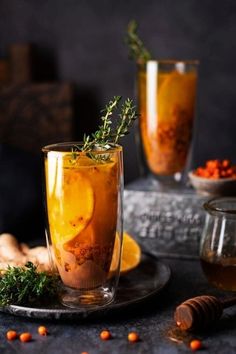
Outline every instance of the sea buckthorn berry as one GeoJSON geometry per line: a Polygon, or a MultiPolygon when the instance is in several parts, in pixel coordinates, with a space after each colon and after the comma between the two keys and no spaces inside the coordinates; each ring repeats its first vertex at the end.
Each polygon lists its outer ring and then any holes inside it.
{"type": "Polygon", "coordinates": [[[230,168],[226,170],[228,176],[231,176],[233,174],[233,170],[234,169],[230,168]]]}
{"type": "Polygon", "coordinates": [[[23,342],[27,342],[31,341],[32,337],[32,335],[28,332],[24,332],[26,333],[22,333],[19,337],[20,341],[23,342]]]}
{"type": "Polygon", "coordinates": [[[8,331],[6,334],[6,338],[9,340],[15,340],[18,336],[16,331],[12,330],[8,331]]]}
{"type": "Polygon", "coordinates": [[[215,179],[226,178],[235,178],[236,176],[236,166],[232,164],[230,160],[208,160],[210,161],[206,161],[205,166],[199,167],[196,169],[194,173],[198,176],[205,178],[215,179]]]}
{"type": "Polygon", "coordinates": [[[110,331],[106,330],[103,330],[100,334],[100,338],[103,340],[107,340],[111,339],[112,336],[111,335],[110,331]]]}
{"type": "Polygon", "coordinates": [[[202,348],[202,342],[199,340],[192,340],[190,343],[190,347],[192,351],[196,351],[202,348]]]}
{"type": "Polygon", "coordinates": [[[135,342],[139,341],[139,335],[135,332],[131,332],[128,334],[128,338],[129,342],[135,342]]]}
{"type": "Polygon", "coordinates": [[[222,162],[222,166],[225,168],[229,167],[230,165],[230,161],[228,160],[223,160],[222,162]]]}
{"type": "Polygon", "coordinates": [[[39,326],[38,329],[38,333],[43,336],[46,336],[48,333],[48,331],[46,327],[44,326],[39,326]]]}
{"type": "Polygon", "coordinates": [[[218,167],[219,165],[219,161],[215,160],[210,160],[206,162],[206,167],[209,169],[214,169],[218,167]]]}

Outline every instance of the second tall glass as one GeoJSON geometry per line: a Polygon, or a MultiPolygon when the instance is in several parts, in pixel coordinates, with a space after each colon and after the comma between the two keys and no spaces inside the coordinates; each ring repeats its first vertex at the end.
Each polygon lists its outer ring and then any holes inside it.
{"type": "Polygon", "coordinates": [[[150,172],[161,179],[168,177],[175,179],[176,173],[181,174],[185,168],[187,159],[191,144],[195,109],[196,94],[197,74],[198,61],[157,61],[151,60],[143,64],[139,64],[138,69],[138,96],[140,119],[140,132],[142,145],[146,164],[150,172]]]}

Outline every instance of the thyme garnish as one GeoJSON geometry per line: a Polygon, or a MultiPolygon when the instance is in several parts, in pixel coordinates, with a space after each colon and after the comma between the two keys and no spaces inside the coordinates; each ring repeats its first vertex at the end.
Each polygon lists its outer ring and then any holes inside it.
{"type": "Polygon", "coordinates": [[[136,62],[140,63],[144,63],[152,58],[152,56],[150,52],[146,49],[142,41],[139,37],[137,33],[137,30],[138,26],[136,21],[134,20],[133,20],[129,22],[126,35],[125,40],[129,48],[129,54],[130,58],[136,60],[136,62]]]}
{"type": "Polygon", "coordinates": [[[97,162],[103,163],[110,159],[109,149],[111,149],[118,143],[119,139],[123,137],[129,133],[129,130],[132,125],[134,121],[138,116],[136,111],[136,107],[133,105],[133,101],[129,98],[125,100],[120,109],[120,113],[118,115],[119,118],[114,126],[112,118],[115,109],[118,109],[122,98],[121,96],[114,96],[112,100],[106,105],[105,109],[101,111],[103,114],[101,118],[102,124],[99,126],[97,131],[91,135],[84,135],[83,139],[83,143],[81,146],[77,145],[73,146],[71,158],[72,161],[76,159],[79,151],[88,153],[86,155],[91,158],[97,162]],[[94,150],[101,151],[108,151],[104,154],[97,154],[93,153],[94,150]]]}
{"type": "Polygon", "coordinates": [[[41,302],[57,296],[58,278],[57,276],[49,274],[45,272],[37,272],[37,267],[33,263],[29,262],[23,267],[16,267],[8,266],[7,270],[0,279],[0,306],[2,307],[7,306],[12,304],[17,305],[24,305],[41,302]]]}
{"type": "Polygon", "coordinates": [[[88,135],[84,135],[83,141],[83,145],[81,149],[81,151],[88,151],[93,149],[97,146],[101,149],[105,150],[107,145],[112,142],[112,131],[111,127],[112,123],[111,117],[113,113],[114,109],[116,109],[121,99],[121,96],[114,96],[113,100],[111,100],[101,112],[105,114],[101,117],[102,124],[100,125],[98,130],[94,133],[93,133],[91,137],[88,135]]]}
{"type": "Polygon", "coordinates": [[[115,129],[115,131],[113,135],[113,140],[115,144],[116,144],[121,137],[123,137],[129,133],[129,130],[133,123],[136,119],[138,115],[136,111],[135,106],[133,106],[132,99],[131,101],[128,97],[124,103],[121,108],[121,112],[119,115],[119,121],[115,129]]]}

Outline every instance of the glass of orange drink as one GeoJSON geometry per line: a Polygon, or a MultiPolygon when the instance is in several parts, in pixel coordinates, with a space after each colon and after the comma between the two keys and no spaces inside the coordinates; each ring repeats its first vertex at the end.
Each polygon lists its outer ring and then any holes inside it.
{"type": "Polygon", "coordinates": [[[63,304],[70,307],[76,307],[104,305],[109,303],[114,299],[119,277],[122,240],[122,208],[123,176],[122,148],[117,145],[108,150],[93,150],[88,153],[78,150],[74,152],[74,147],[80,144],[71,142],[55,144],[44,147],[45,192],[47,219],[46,235],[50,248],[53,265],[58,271],[62,284],[60,292],[60,299],[63,304]]]}
{"type": "Polygon", "coordinates": [[[158,177],[161,182],[170,181],[181,180],[187,162],[192,140],[196,95],[198,61],[158,61],[150,60],[138,65],[138,94],[140,121],[139,127],[144,158],[145,165],[152,174],[158,177]]]}

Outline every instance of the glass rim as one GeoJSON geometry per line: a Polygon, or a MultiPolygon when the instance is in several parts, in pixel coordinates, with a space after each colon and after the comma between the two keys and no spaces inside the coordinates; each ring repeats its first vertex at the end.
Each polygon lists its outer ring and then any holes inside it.
{"type": "Polygon", "coordinates": [[[213,198],[203,204],[204,209],[210,213],[221,214],[223,215],[226,214],[236,215],[236,197],[217,197],[213,198]],[[215,203],[222,203],[224,202],[228,202],[235,203],[235,209],[222,207],[212,205],[215,203]]]}
{"type": "Polygon", "coordinates": [[[44,153],[52,152],[59,153],[69,153],[73,152],[77,154],[85,155],[90,152],[94,154],[101,154],[114,153],[120,151],[120,153],[123,149],[121,145],[112,143],[110,144],[111,148],[107,149],[98,150],[94,149],[85,151],[82,151],[78,150],[74,151],[71,149],[78,147],[83,146],[84,143],[80,141],[70,141],[68,142],[60,142],[47,145],[42,147],[41,151],[44,153]],[[68,148],[64,151],[63,148],[68,148]]]}
{"type": "Polygon", "coordinates": [[[152,59],[145,61],[136,63],[141,66],[147,64],[149,62],[161,63],[166,64],[173,64],[182,63],[192,65],[199,65],[200,63],[201,62],[197,59],[152,59]]]}

